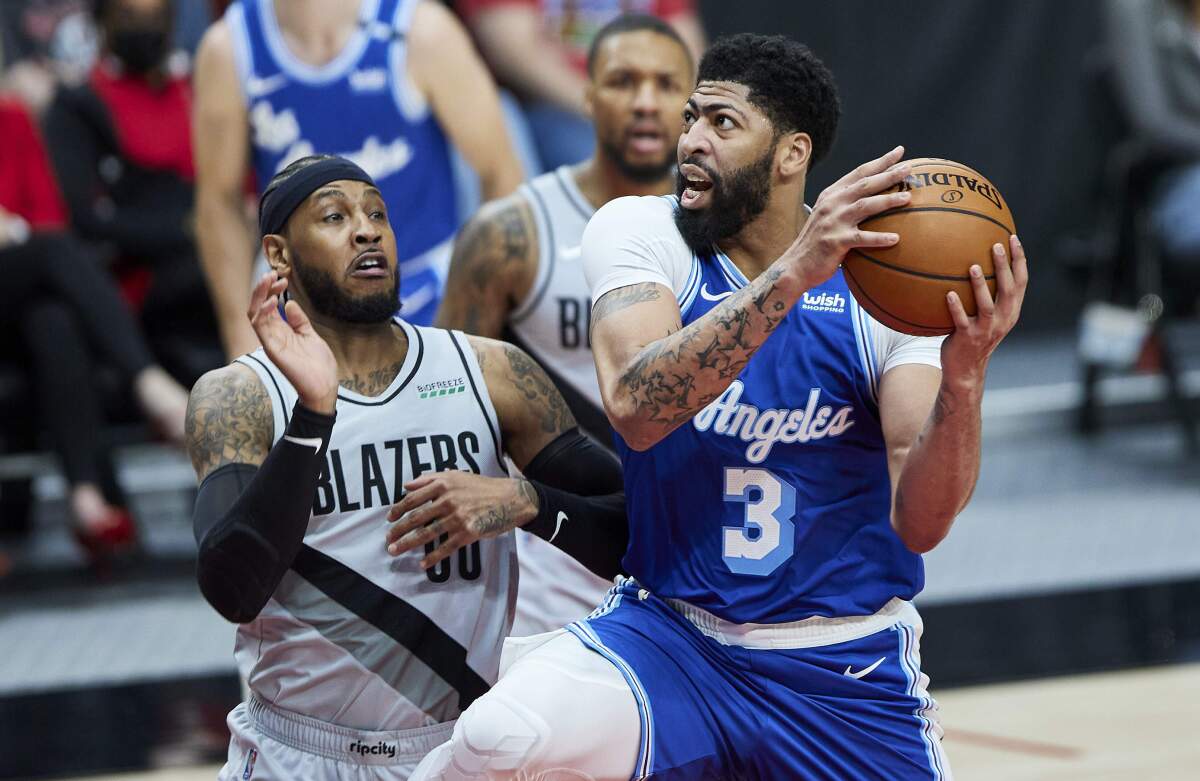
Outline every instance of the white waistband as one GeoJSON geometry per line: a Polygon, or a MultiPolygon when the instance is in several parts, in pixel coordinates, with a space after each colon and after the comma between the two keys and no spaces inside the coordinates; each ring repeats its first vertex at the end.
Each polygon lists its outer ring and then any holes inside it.
{"type": "Polygon", "coordinates": [[[686,618],[703,634],[723,644],[757,649],[774,649],[805,648],[829,645],[866,637],[900,622],[915,626],[920,631],[922,624],[919,614],[910,602],[893,597],[880,611],[872,615],[834,618],[814,617],[793,622],[776,624],[734,624],[683,601],[670,599],[664,601],[686,618]]]}
{"type": "Polygon", "coordinates": [[[365,765],[387,765],[419,759],[450,738],[455,722],[448,722],[411,730],[383,731],[357,730],[327,723],[272,706],[251,694],[246,706],[248,716],[256,729],[267,737],[296,749],[331,759],[365,765]]]}

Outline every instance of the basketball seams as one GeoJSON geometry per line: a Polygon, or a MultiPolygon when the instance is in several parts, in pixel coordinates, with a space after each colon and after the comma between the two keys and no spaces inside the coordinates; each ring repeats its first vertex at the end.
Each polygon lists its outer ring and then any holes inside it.
{"type": "MultiPolygon", "coordinates": [[[[879,266],[900,273],[938,281],[969,282],[972,278],[968,275],[945,275],[919,271],[887,262],[866,254],[856,247],[850,253],[879,266]]],[[[985,280],[995,280],[995,273],[983,275],[985,280]]],[[[844,263],[842,268],[846,268],[844,263]]]]}
{"type": "Polygon", "coordinates": [[[1007,235],[1015,235],[1015,229],[1008,226],[989,216],[971,210],[953,207],[935,206],[917,206],[915,207],[902,207],[888,210],[873,216],[861,222],[860,227],[866,226],[875,221],[887,217],[911,213],[924,212],[950,212],[974,217],[985,220],[1004,230],[1007,235]]]}
{"type": "Polygon", "coordinates": [[[919,329],[920,333],[906,332],[912,335],[923,336],[938,336],[945,335],[951,332],[954,328],[944,329],[915,323],[895,315],[883,307],[868,294],[865,289],[855,278],[852,271],[847,267],[843,267],[844,274],[851,283],[852,291],[856,297],[861,296],[868,301],[880,313],[891,319],[896,323],[900,323],[915,329],[919,329]]]}

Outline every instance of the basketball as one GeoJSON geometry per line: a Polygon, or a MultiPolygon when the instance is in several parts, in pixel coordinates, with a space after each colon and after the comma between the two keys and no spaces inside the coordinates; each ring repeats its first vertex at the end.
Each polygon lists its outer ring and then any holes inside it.
{"type": "Polygon", "coordinates": [[[969,277],[969,268],[976,263],[981,267],[993,296],[996,288],[991,247],[999,241],[1009,252],[1009,236],[1016,232],[1012,215],[996,187],[973,168],[949,160],[920,157],[911,161],[911,176],[888,192],[903,188],[913,193],[909,205],[868,218],[859,226],[866,230],[897,233],[901,240],[893,247],[853,249],[843,263],[844,276],[855,298],[876,320],[898,331],[914,335],[938,335],[951,333],[955,327],[946,300],[947,292],[956,291],[968,315],[975,316],[976,304],[969,277]]]}

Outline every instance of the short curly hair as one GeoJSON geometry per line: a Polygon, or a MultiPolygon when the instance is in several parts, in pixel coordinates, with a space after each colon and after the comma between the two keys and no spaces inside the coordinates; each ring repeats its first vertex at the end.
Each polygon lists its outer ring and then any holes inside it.
{"type": "Polygon", "coordinates": [[[840,101],[832,73],[807,46],[779,35],[768,36],[742,33],[717,39],[704,55],[699,65],[698,82],[725,81],[745,85],[749,90],[748,100],[767,116],[777,133],[806,132],[812,138],[813,148],[810,166],[823,158],[832,147],[841,111],[840,101]]]}

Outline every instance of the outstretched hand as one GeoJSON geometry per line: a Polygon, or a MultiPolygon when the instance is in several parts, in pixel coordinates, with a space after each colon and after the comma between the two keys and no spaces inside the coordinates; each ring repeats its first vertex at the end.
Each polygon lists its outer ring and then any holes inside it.
{"type": "Polygon", "coordinates": [[[981,268],[977,264],[970,268],[970,279],[978,313],[973,317],[968,315],[957,293],[947,293],[947,304],[956,329],[945,340],[942,349],[942,364],[946,379],[982,382],[988,359],[1003,338],[1012,330],[1018,319],[1028,283],[1028,267],[1024,249],[1015,234],[1009,240],[1012,260],[1003,245],[998,243],[992,247],[997,293],[994,301],[981,268]]]}
{"type": "Polygon", "coordinates": [[[279,278],[275,271],[271,269],[259,280],[252,292],[248,315],[252,327],[270,360],[278,367],[296,390],[303,405],[316,412],[331,414],[335,411],[338,386],[338,367],[334,356],[328,345],[314,329],[308,317],[296,301],[287,301],[282,316],[279,309],[279,301],[288,284],[287,278],[279,278]]]}

